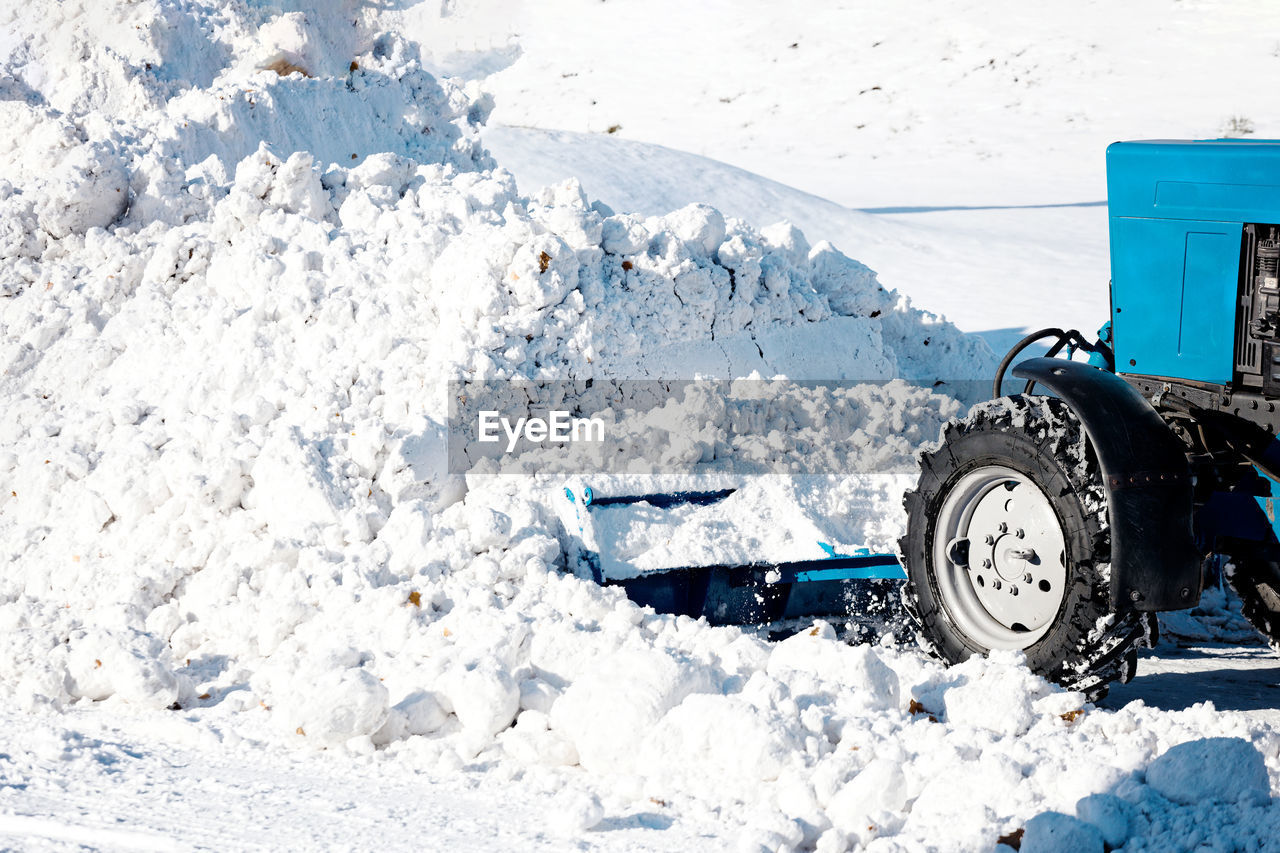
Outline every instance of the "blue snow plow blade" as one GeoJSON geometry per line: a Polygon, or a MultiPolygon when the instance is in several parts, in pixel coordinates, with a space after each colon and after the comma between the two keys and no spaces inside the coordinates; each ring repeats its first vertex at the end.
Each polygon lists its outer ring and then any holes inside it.
{"type": "MultiPolygon", "coordinates": [[[[858,609],[881,605],[889,590],[907,577],[896,553],[874,553],[861,548],[852,554],[840,553],[827,543],[817,543],[828,557],[793,561],[675,567],[617,579],[603,577],[599,554],[586,549],[579,555],[598,584],[621,587],[632,601],[660,612],[706,619],[713,624],[764,624],[782,619],[827,616],[857,615],[858,609]]],[[[584,535],[593,509],[643,503],[662,510],[683,505],[711,505],[727,498],[736,490],[693,491],[606,497],[595,495],[591,487],[583,487],[580,499],[567,487],[564,495],[576,508],[579,533],[584,535]]]]}

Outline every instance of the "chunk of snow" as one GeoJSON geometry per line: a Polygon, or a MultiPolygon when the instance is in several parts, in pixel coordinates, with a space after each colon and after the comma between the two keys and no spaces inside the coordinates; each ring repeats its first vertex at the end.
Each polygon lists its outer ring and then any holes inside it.
{"type": "Polygon", "coordinates": [[[1056,812],[1045,812],[1030,819],[1026,825],[1020,848],[1020,853],[1104,853],[1104,838],[1097,828],[1074,817],[1056,812]]]}
{"type": "Polygon", "coordinates": [[[1265,801],[1270,797],[1270,782],[1264,759],[1255,746],[1244,739],[1227,737],[1211,737],[1197,739],[1173,746],[1149,764],[1146,770],[1146,781],[1151,787],[1169,800],[1186,805],[1208,802],[1265,801]]]}

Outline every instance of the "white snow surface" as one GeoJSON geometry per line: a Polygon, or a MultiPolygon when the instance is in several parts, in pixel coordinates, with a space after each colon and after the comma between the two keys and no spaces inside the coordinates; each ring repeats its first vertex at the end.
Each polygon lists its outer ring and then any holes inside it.
{"type": "Polygon", "coordinates": [[[687,199],[705,201],[762,226],[780,215],[840,246],[931,309],[1003,350],[1032,328],[1073,327],[1091,335],[1109,315],[1104,147],[1123,138],[1280,137],[1280,93],[1240,82],[1274,74],[1280,5],[1249,0],[1132,0],[1121,7],[1103,0],[1029,4],[1015,0],[919,0],[906,13],[897,3],[800,3],[781,8],[765,0],[722,3],[486,0],[457,6],[444,28],[408,17],[438,66],[467,76],[489,75],[484,84],[495,98],[490,147],[523,182],[548,182],[575,174],[591,196],[638,211],[687,199]],[[461,44],[489,61],[479,64],[455,53],[461,44]]]}
{"type": "MultiPolygon", "coordinates": [[[[564,572],[554,474],[449,476],[441,459],[448,379],[737,378],[916,379],[853,395],[843,415],[855,436],[841,460],[891,482],[958,404],[918,384],[990,375],[991,349],[883,285],[868,267],[789,224],[752,223],[697,202],[637,215],[593,203],[575,180],[522,188],[477,142],[493,102],[481,85],[429,74],[416,35],[454,5],[384,9],[344,2],[267,5],[149,0],[135,3],[33,2],[0,11],[0,285],[0,556],[0,696],[11,737],[0,760],[0,834],[20,846],[197,847],[408,846],[426,837],[464,849],[534,848],[812,850],[986,850],[1025,825],[1026,851],[1096,836],[1116,850],[1273,844],[1280,738],[1272,721],[1203,704],[1172,712],[1135,702],[1109,711],[1043,682],[1010,653],[946,668],[890,641],[851,647],[821,621],[785,640],[641,610],[620,594],[564,572]],[[1247,772],[1212,787],[1223,795],[1210,805],[1197,765],[1222,756],[1247,772]],[[184,803],[156,816],[152,789],[184,803]],[[514,830],[484,810],[510,809],[514,830]]],[[[838,544],[892,541],[900,524],[889,492],[855,479],[793,489],[755,479],[735,523],[826,535],[838,544]]],[[[514,62],[522,48],[506,40],[449,55],[476,78],[514,62]]],[[[462,45],[469,16],[502,12],[505,4],[479,3],[439,27],[462,45]]],[[[750,467],[780,452],[724,440],[725,457],[750,467]]],[[[683,531],[689,544],[726,519],[703,519],[683,531]]]]}

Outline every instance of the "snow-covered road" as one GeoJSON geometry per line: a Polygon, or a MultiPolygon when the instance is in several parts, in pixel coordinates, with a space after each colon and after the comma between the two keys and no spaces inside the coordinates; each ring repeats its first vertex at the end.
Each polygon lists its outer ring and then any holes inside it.
{"type": "MultiPolygon", "coordinates": [[[[411,769],[401,754],[374,753],[364,756],[280,747],[257,722],[246,727],[261,739],[228,733],[229,717],[215,707],[171,712],[162,717],[93,706],[63,714],[24,714],[5,711],[0,717],[6,735],[0,749],[0,850],[197,850],[428,849],[464,851],[598,849],[617,851],[733,849],[741,839],[723,836],[724,822],[689,798],[629,800],[535,767],[517,771],[485,761],[457,762],[450,768],[411,769]],[[605,816],[587,835],[576,830],[575,818],[591,808],[595,796],[605,816]]],[[[1264,645],[1206,644],[1181,647],[1169,643],[1142,656],[1137,679],[1114,687],[1100,707],[1117,710],[1134,701],[1170,711],[1183,711],[1205,702],[1280,727],[1280,659],[1264,645]]]]}
{"type": "Polygon", "coordinates": [[[1141,654],[1137,676],[1130,683],[1115,685],[1099,707],[1117,709],[1133,701],[1142,701],[1146,706],[1168,710],[1183,710],[1202,702],[1212,703],[1217,710],[1245,712],[1253,719],[1280,727],[1280,657],[1267,645],[1255,642],[1247,644],[1204,643],[1183,645],[1167,644],[1141,654]]]}
{"type": "MultiPolygon", "coordinates": [[[[579,835],[574,816],[592,803],[592,793],[534,769],[521,773],[497,772],[485,762],[426,771],[407,769],[403,758],[378,752],[358,760],[340,753],[280,748],[263,731],[263,740],[216,736],[208,715],[173,712],[163,719],[88,709],[59,715],[4,714],[0,719],[6,733],[0,753],[0,849],[209,850],[427,849],[440,850],[564,850],[579,835]]],[[[676,803],[608,801],[610,813],[596,827],[602,844],[613,850],[715,849],[716,824],[706,815],[676,803]]]]}

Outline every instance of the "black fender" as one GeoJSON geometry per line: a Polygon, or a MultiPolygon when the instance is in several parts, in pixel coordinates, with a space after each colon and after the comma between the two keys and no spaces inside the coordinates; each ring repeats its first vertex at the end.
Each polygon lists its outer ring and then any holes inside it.
{"type": "Polygon", "coordinates": [[[1032,358],[1018,364],[1013,370],[1014,376],[1035,381],[1063,400],[1076,413],[1097,455],[1107,496],[1111,533],[1111,605],[1116,609],[1131,608],[1143,611],[1175,610],[1194,606],[1199,600],[1202,581],[1202,556],[1194,540],[1192,486],[1186,449],[1151,405],[1136,389],[1116,375],[1082,363],[1050,358],[1032,358]]]}

